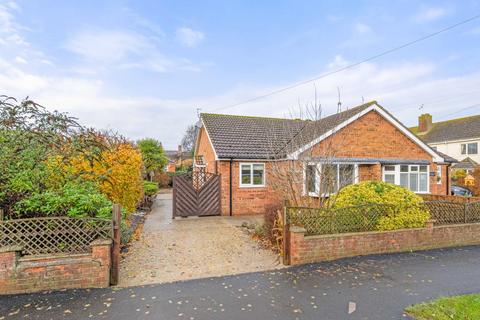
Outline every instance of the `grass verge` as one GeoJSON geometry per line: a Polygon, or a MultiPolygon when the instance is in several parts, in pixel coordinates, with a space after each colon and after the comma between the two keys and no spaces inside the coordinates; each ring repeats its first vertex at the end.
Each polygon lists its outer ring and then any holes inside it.
{"type": "Polygon", "coordinates": [[[405,310],[407,314],[417,320],[473,320],[480,319],[480,294],[471,294],[467,295],[463,295],[450,297],[443,297],[433,301],[410,306],[405,310]]]}

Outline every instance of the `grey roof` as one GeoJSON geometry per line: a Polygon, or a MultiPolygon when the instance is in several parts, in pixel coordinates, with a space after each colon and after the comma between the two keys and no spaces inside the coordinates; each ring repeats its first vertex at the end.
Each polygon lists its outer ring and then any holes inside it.
{"type": "Polygon", "coordinates": [[[446,154],[436,150],[433,150],[443,158],[445,163],[457,163],[458,161],[458,160],[446,154]]]}
{"type": "Polygon", "coordinates": [[[425,133],[418,133],[418,127],[413,127],[409,129],[427,143],[441,142],[458,140],[476,138],[480,138],[480,115],[479,115],[433,123],[432,129],[425,133]]]}
{"type": "Polygon", "coordinates": [[[375,100],[339,113],[331,115],[316,121],[258,117],[202,113],[201,118],[219,159],[281,159],[312,141],[316,138],[326,133],[345,121],[359,114],[364,110],[373,105],[377,105],[381,108],[375,100]]]}
{"type": "Polygon", "coordinates": [[[468,157],[466,158],[452,166],[453,169],[473,169],[480,165],[472,159],[468,157]]]}

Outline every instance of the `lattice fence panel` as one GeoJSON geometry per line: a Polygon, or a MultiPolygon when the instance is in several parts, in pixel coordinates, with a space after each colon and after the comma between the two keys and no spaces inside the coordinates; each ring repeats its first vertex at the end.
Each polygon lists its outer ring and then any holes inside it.
{"type": "Polygon", "coordinates": [[[20,219],[8,220],[0,222],[0,246],[18,245],[23,247],[23,254],[28,255],[54,254],[57,253],[86,253],[90,251],[90,244],[95,240],[101,238],[111,238],[113,230],[111,221],[102,219],[90,218],[51,217],[49,218],[42,218],[20,219]]]}
{"type": "Polygon", "coordinates": [[[466,203],[461,203],[446,201],[429,201],[424,203],[429,210],[431,215],[432,219],[436,220],[436,224],[440,225],[447,224],[452,224],[471,223],[480,222],[480,202],[466,203]]]}

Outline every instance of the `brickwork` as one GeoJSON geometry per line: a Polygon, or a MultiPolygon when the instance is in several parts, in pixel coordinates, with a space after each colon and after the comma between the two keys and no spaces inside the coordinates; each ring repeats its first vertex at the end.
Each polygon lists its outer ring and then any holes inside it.
{"type": "Polygon", "coordinates": [[[217,173],[217,166],[215,158],[215,153],[213,147],[208,138],[207,132],[203,126],[199,131],[198,144],[197,142],[195,156],[203,156],[207,164],[206,171],[212,173],[217,173]]]}
{"type": "Polygon", "coordinates": [[[305,229],[297,227],[290,227],[290,244],[289,248],[290,256],[290,263],[293,265],[338,259],[346,257],[374,254],[400,252],[448,247],[480,244],[480,224],[467,224],[457,225],[433,226],[432,222],[425,228],[396,230],[394,231],[357,233],[313,236],[305,236],[305,229]]]}
{"type": "Polygon", "coordinates": [[[70,288],[83,288],[108,287],[110,282],[111,252],[111,240],[95,240],[91,246],[92,250],[91,254],[57,255],[31,256],[20,257],[21,247],[8,247],[0,248],[0,294],[13,294],[70,288]]]}
{"type": "MultiPolygon", "coordinates": [[[[437,166],[432,160],[432,156],[375,111],[371,111],[342,129],[304,153],[304,155],[313,156],[365,158],[377,158],[423,160],[430,161],[429,171],[436,172],[437,166]]],[[[266,161],[266,186],[259,188],[240,188],[239,183],[239,161],[235,160],[232,163],[232,209],[233,215],[252,214],[264,213],[266,207],[271,204],[279,203],[282,198],[272,187],[270,176],[272,163],[266,161]]],[[[215,160],[215,154],[204,127],[200,130],[196,151],[196,155],[203,155],[207,163],[207,172],[221,174],[222,202],[222,215],[230,215],[230,160],[215,160]]],[[[381,164],[359,165],[359,180],[382,180],[381,164]]],[[[436,176],[430,176],[430,193],[435,194],[447,194],[446,171],[446,166],[442,164],[442,179],[439,185],[436,176]]]]}

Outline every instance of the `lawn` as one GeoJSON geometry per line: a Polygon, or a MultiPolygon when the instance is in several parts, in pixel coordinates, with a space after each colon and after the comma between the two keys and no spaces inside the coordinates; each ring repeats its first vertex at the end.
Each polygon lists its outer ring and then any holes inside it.
{"type": "Polygon", "coordinates": [[[471,320],[480,319],[480,294],[470,294],[468,295],[464,295],[449,297],[445,297],[432,301],[411,306],[406,309],[407,314],[418,320],[456,320],[454,319],[463,320],[471,320]]]}

